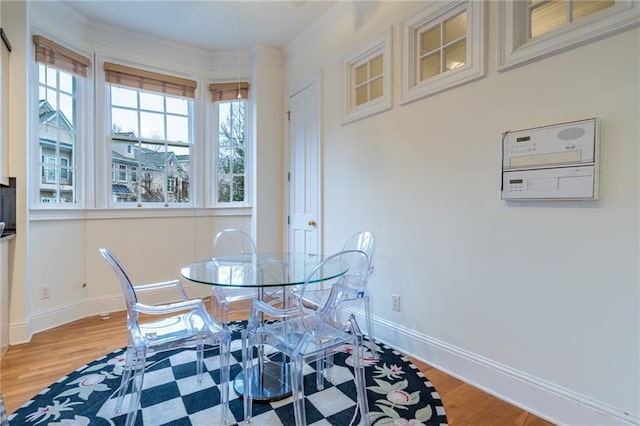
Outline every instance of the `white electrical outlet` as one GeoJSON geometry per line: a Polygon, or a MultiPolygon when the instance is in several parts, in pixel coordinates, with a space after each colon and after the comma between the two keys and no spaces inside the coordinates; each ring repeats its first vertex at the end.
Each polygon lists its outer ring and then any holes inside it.
{"type": "Polygon", "coordinates": [[[40,288],[40,298],[43,299],[48,299],[50,296],[50,288],[49,286],[45,286],[40,288]]]}
{"type": "Polygon", "coordinates": [[[392,307],[393,311],[400,311],[400,296],[396,294],[392,294],[392,307]]]}

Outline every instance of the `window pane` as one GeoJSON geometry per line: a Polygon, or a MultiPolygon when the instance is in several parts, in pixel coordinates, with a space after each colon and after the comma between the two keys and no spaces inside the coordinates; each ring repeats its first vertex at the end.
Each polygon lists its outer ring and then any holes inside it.
{"type": "Polygon", "coordinates": [[[142,177],[140,180],[140,188],[141,194],[139,199],[143,202],[164,202],[164,186],[166,181],[165,170],[166,155],[164,146],[159,144],[141,144],[141,148],[139,154],[139,162],[142,169],[142,177]]]}
{"type": "Polygon", "coordinates": [[[578,1],[573,1],[573,19],[574,21],[583,17],[587,16],[604,9],[614,5],[616,1],[612,0],[607,1],[605,0],[582,0],[578,1]]]}
{"type": "Polygon", "coordinates": [[[123,106],[134,108],[137,108],[138,104],[137,97],[137,91],[130,89],[120,87],[116,86],[111,86],[111,101],[112,105],[123,106]]]}
{"type": "Polygon", "coordinates": [[[38,70],[39,76],[38,74],[39,82],[39,83],[43,85],[46,84],[46,74],[45,65],[41,63],[39,63],[38,66],[38,70]]]}
{"type": "Polygon", "coordinates": [[[111,121],[112,119],[112,133],[124,133],[129,132],[133,133],[133,137],[138,136],[138,118],[136,110],[130,110],[113,107],[111,121]]]}
{"type": "Polygon", "coordinates": [[[233,179],[233,201],[239,202],[244,200],[244,177],[242,176],[235,176],[233,179]]]}
{"type": "Polygon", "coordinates": [[[372,59],[369,63],[370,63],[370,74],[369,78],[374,78],[382,74],[383,70],[383,55],[381,55],[377,57],[372,59]]]}
{"type": "Polygon", "coordinates": [[[189,137],[189,131],[188,127],[189,123],[188,117],[184,116],[177,116],[167,115],[167,140],[172,141],[190,142],[189,137]]]}
{"type": "Polygon", "coordinates": [[[424,58],[420,61],[421,69],[420,77],[421,75],[421,82],[436,75],[440,74],[440,58],[441,56],[439,52],[424,58]]]}
{"type": "Polygon", "coordinates": [[[356,105],[360,105],[366,103],[368,100],[367,84],[362,86],[356,88],[356,105]]]}
{"type": "Polygon", "coordinates": [[[444,49],[445,61],[445,70],[449,70],[454,69],[463,65],[466,63],[466,40],[463,40],[444,49]]]}
{"type": "Polygon", "coordinates": [[[60,71],[59,74],[59,78],[60,90],[69,93],[73,93],[73,76],[70,74],[60,71]]]}
{"type": "Polygon", "coordinates": [[[140,108],[142,109],[160,112],[164,112],[164,96],[156,94],[141,92],[140,95],[140,108]]]}
{"type": "Polygon", "coordinates": [[[364,83],[367,79],[367,65],[366,63],[364,64],[359,66],[355,68],[355,81],[356,85],[358,85],[364,83]]]}
{"type": "Polygon", "coordinates": [[[376,99],[377,98],[383,96],[383,78],[379,78],[374,80],[370,83],[370,100],[376,99]]]}
{"type": "Polygon", "coordinates": [[[184,115],[188,115],[188,101],[185,99],[171,97],[167,96],[166,99],[166,109],[167,113],[177,114],[184,115]]]}
{"type": "Polygon", "coordinates": [[[221,148],[219,150],[218,167],[219,173],[225,174],[229,174],[231,171],[231,148],[221,148]]]}
{"type": "Polygon", "coordinates": [[[39,84],[38,92],[40,97],[39,120],[39,136],[40,164],[36,164],[40,169],[41,179],[38,186],[40,202],[48,204],[59,203],[77,203],[74,177],[76,169],[76,151],[77,137],[75,125],[75,76],[61,72],[54,68],[47,65],[40,64],[38,68],[39,74],[38,81],[47,85],[39,84]],[[59,84],[64,85],[65,91],[61,91],[59,84]]]}
{"type": "Polygon", "coordinates": [[[244,174],[244,149],[239,147],[235,149],[232,155],[232,173],[237,174],[244,174]]]}
{"type": "Polygon", "coordinates": [[[141,112],[140,115],[141,126],[140,127],[141,137],[143,138],[157,140],[165,140],[164,121],[164,115],[160,113],[141,112]]]}
{"type": "Polygon", "coordinates": [[[441,44],[440,31],[440,27],[439,25],[425,32],[420,35],[420,55],[426,54],[436,49],[440,48],[441,44]]]}
{"type": "Polygon", "coordinates": [[[231,182],[230,178],[220,177],[218,185],[218,202],[231,202],[231,182]]]}
{"type": "Polygon", "coordinates": [[[73,103],[73,97],[64,93],[60,93],[59,97],[60,103],[60,110],[64,116],[69,122],[73,126],[75,126],[74,108],[73,103]]]}
{"type": "Polygon", "coordinates": [[[445,34],[445,38],[444,43],[446,44],[465,36],[467,31],[466,24],[466,11],[457,16],[448,20],[444,24],[445,34]]]}
{"type": "Polygon", "coordinates": [[[566,2],[563,0],[551,0],[550,2],[542,4],[531,10],[531,38],[536,37],[558,28],[566,24],[567,22],[567,13],[566,2]]]}
{"type": "Polygon", "coordinates": [[[49,87],[46,91],[46,99],[47,101],[54,110],[58,110],[57,99],[57,93],[58,93],[55,89],[51,89],[49,87]]]}

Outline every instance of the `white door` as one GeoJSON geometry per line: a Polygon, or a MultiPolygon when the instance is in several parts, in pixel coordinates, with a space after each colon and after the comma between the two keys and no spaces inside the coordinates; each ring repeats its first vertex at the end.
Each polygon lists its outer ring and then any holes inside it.
{"type": "Polygon", "coordinates": [[[290,251],[317,254],[321,254],[321,248],[319,236],[322,224],[320,218],[321,205],[320,176],[320,153],[319,144],[320,140],[319,117],[319,83],[315,81],[289,97],[289,144],[290,150],[289,157],[290,161],[289,190],[289,233],[288,242],[290,251]]]}

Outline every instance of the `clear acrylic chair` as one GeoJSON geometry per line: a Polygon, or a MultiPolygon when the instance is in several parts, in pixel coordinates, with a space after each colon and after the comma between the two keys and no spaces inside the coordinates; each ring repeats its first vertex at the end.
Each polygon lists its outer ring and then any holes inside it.
{"type": "Polygon", "coordinates": [[[0,426],[9,426],[8,418],[7,415],[6,411],[3,397],[1,391],[0,393],[0,426]]]}
{"type": "Polygon", "coordinates": [[[127,308],[127,326],[129,333],[129,341],[126,354],[126,362],[117,396],[115,413],[120,413],[128,386],[131,380],[131,396],[125,424],[129,426],[134,424],[137,416],[141,393],[143,386],[144,372],[147,356],[172,349],[194,347],[197,351],[197,381],[202,381],[205,344],[220,346],[220,367],[221,417],[226,422],[228,418],[229,361],[231,334],[221,325],[213,321],[206,309],[204,302],[200,299],[188,299],[186,294],[179,280],[168,281],[142,285],[133,285],[121,264],[109,250],[100,247],[100,253],[113,269],[120,282],[127,308]],[[138,299],[138,293],[173,287],[181,301],[160,305],[150,305],[141,303],[138,299]]]}
{"type": "Polygon", "coordinates": [[[254,347],[265,344],[272,349],[280,352],[290,360],[290,371],[295,420],[296,425],[302,426],[306,425],[304,398],[303,368],[306,363],[316,362],[316,387],[323,388],[323,362],[346,345],[351,345],[353,349],[352,355],[357,393],[357,400],[361,416],[361,424],[368,425],[368,406],[363,359],[363,336],[358,326],[353,313],[362,303],[364,296],[364,290],[369,263],[367,256],[364,252],[353,250],[340,252],[328,257],[309,273],[301,290],[303,298],[305,287],[316,280],[316,276],[328,262],[343,261],[348,263],[349,271],[335,282],[332,286],[329,298],[320,310],[308,312],[301,303],[289,309],[279,309],[258,300],[253,301],[250,317],[247,327],[242,333],[243,376],[245,381],[244,408],[245,422],[250,422],[252,415],[252,386],[254,361],[263,362],[261,358],[253,360],[254,347]]]}
{"type": "MultiPolygon", "coordinates": [[[[379,355],[375,341],[374,325],[372,311],[372,297],[370,289],[369,279],[374,270],[373,261],[375,250],[375,239],[373,233],[369,231],[361,231],[354,234],[346,240],[341,251],[356,250],[362,251],[368,256],[369,262],[365,286],[364,307],[367,326],[367,334],[369,341],[369,345],[372,358],[379,359],[379,355]]],[[[329,295],[330,289],[322,288],[322,283],[312,291],[309,289],[305,290],[304,299],[300,301],[309,309],[317,310],[323,306],[329,295]]],[[[291,299],[300,299],[300,291],[297,291],[291,294],[291,299]]]]}
{"type": "MultiPolygon", "coordinates": [[[[236,229],[226,229],[216,234],[212,242],[212,251],[213,257],[240,255],[250,255],[256,253],[256,247],[255,243],[251,237],[243,231],[236,229]]],[[[228,319],[229,305],[234,302],[256,298],[258,293],[256,288],[237,288],[213,286],[212,291],[211,313],[214,319],[218,320],[222,324],[226,326],[228,319]]]]}

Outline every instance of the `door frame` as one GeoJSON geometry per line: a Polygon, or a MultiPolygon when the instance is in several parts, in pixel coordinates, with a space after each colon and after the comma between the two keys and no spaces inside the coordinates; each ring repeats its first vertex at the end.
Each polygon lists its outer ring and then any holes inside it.
{"type": "Polygon", "coordinates": [[[317,105],[317,139],[318,143],[317,168],[318,172],[317,181],[318,186],[317,193],[318,218],[316,227],[317,231],[318,249],[318,253],[323,253],[324,238],[323,227],[324,208],[322,203],[323,197],[323,130],[322,125],[323,121],[322,100],[322,76],[320,72],[315,72],[306,78],[299,81],[295,84],[290,86],[287,91],[286,100],[285,125],[285,162],[287,169],[284,177],[286,214],[284,220],[284,225],[285,233],[284,238],[286,250],[290,250],[290,225],[287,220],[291,214],[290,196],[291,186],[288,176],[292,168],[292,157],[291,152],[292,148],[290,130],[290,122],[286,116],[290,110],[290,98],[316,83],[317,105]]]}

